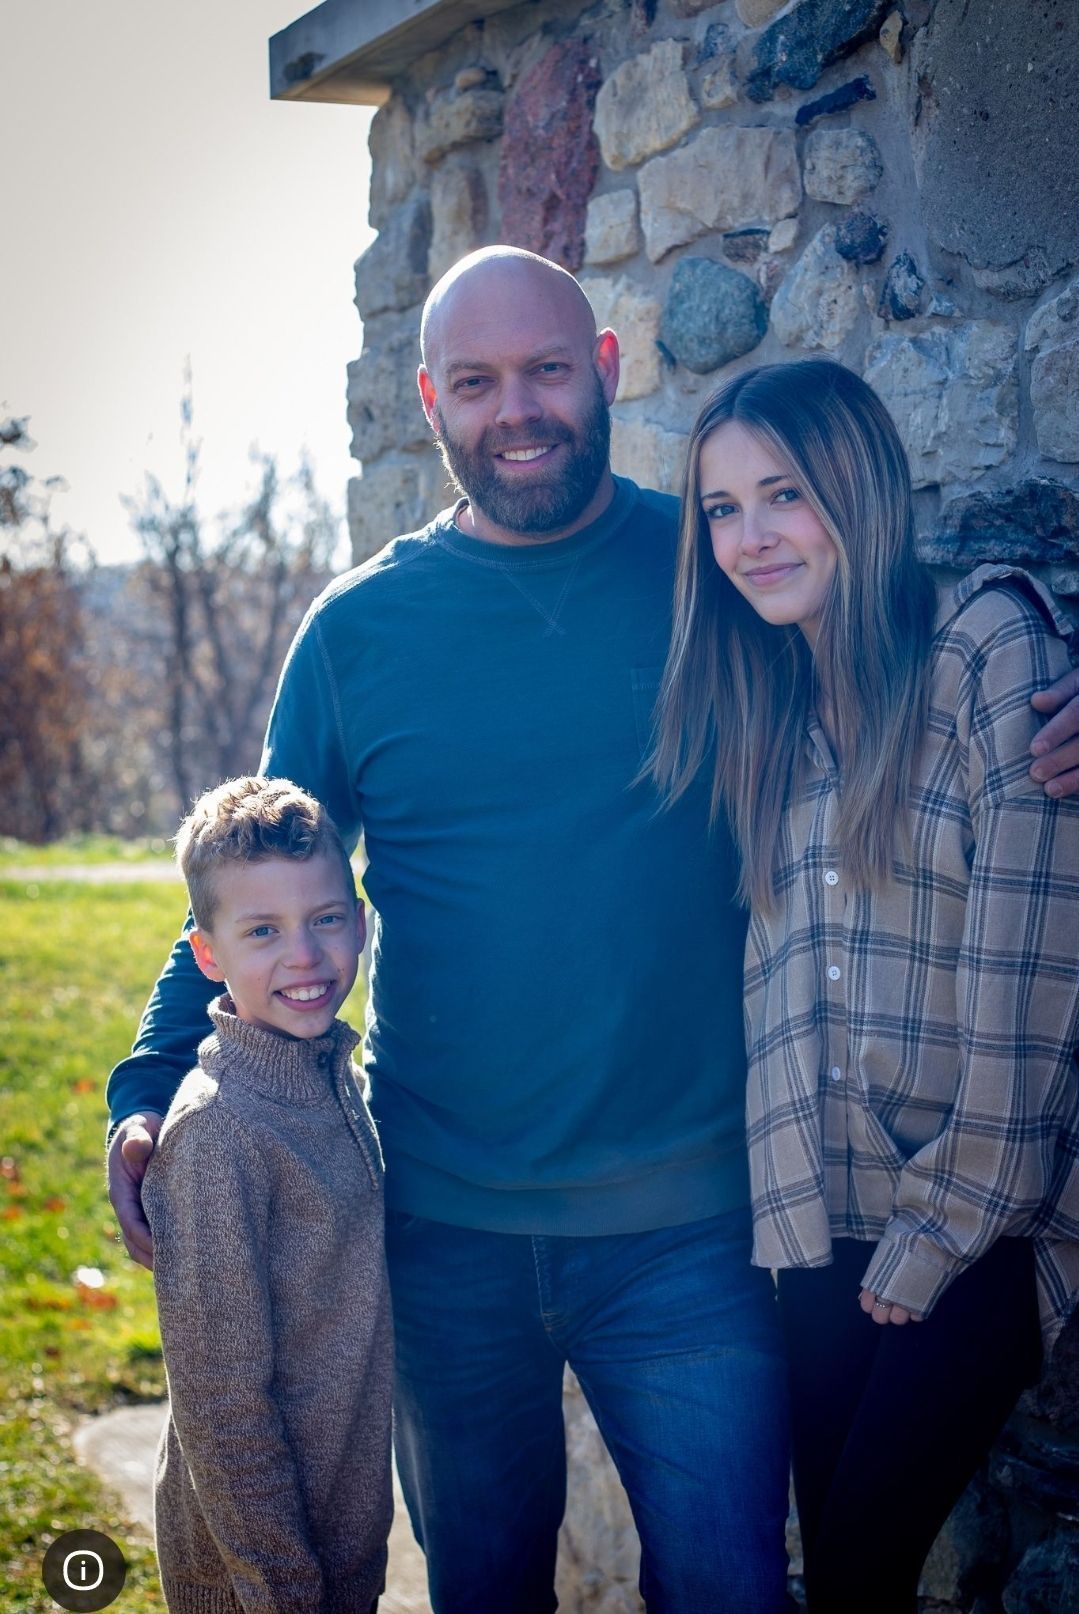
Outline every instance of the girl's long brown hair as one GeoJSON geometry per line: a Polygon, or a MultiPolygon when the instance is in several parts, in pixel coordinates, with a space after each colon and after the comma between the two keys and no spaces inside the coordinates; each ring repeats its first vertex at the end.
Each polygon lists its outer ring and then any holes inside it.
{"type": "Polygon", "coordinates": [[[871,387],[832,360],[811,360],[751,369],[725,384],[702,409],[689,439],[684,477],[671,647],[661,688],[657,737],[649,766],[667,799],[678,799],[713,753],[712,814],[726,810],[742,857],[741,896],[765,912],[774,907],[773,857],[782,814],[802,755],[807,718],[815,701],[823,700],[841,774],[840,851],[853,882],[873,886],[891,870],[897,827],[902,833],[913,767],[927,721],[929,655],[936,595],[929,571],[916,558],[909,466],[893,422],[871,387]],[[798,627],[766,624],[718,569],[699,500],[700,447],[712,431],[734,421],[771,446],[834,541],[838,560],[813,652],[798,627]]]}

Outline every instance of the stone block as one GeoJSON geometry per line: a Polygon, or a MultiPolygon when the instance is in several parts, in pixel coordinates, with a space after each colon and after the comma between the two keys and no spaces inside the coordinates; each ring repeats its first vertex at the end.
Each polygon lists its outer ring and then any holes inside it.
{"type": "Polygon", "coordinates": [[[806,194],[816,200],[846,205],[862,200],[875,188],[883,174],[883,166],[875,140],[864,130],[821,128],[812,131],[806,141],[803,165],[803,183],[806,194]]]}
{"type": "MultiPolygon", "coordinates": [[[[1036,1392],[1036,1411],[1054,1426],[1079,1436],[1079,1311],[1073,1313],[1058,1339],[1036,1392]]],[[[1052,484],[1069,493],[1073,504],[1070,528],[1071,547],[1079,563],[1079,494],[1058,484],[1052,484]]]]}
{"type": "Polygon", "coordinates": [[[731,50],[723,53],[717,57],[714,65],[702,79],[699,92],[702,106],[708,110],[723,110],[736,104],[738,99],[738,87],[735,52],[731,50]]]}
{"type": "Polygon", "coordinates": [[[643,486],[671,493],[679,493],[684,462],[685,437],[650,421],[623,418],[616,413],[612,415],[611,460],[614,473],[631,478],[643,486]]]}
{"type": "Polygon", "coordinates": [[[546,256],[572,271],[580,267],[584,256],[586,210],[599,167],[599,153],[591,122],[600,83],[599,65],[585,39],[573,38],[552,45],[519,81],[506,107],[498,177],[502,240],[546,256]]]}
{"type": "Polygon", "coordinates": [[[885,18],[878,35],[880,45],[895,66],[901,63],[903,56],[902,36],[904,21],[902,13],[898,10],[892,12],[885,18]]]}
{"type": "Polygon", "coordinates": [[[883,283],[878,309],[881,318],[896,321],[900,321],[915,317],[923,311],[925,282],[919,273],[913,257],[905,252],[897,255],[889,267],[883,283]]]}
{"type": "Polygon", "coordinates": [[[394,538],[421,528],[453,499],[437,450],[432,447],[427,452],[392,460],[381,460],[364,467],[363,474],[349,480],[347,505],[353,564],[360,564],[378,551],[394,538]]]}
{"type": "Polygon", "coordinates": [[[477,88],[461,93],[451,92],[438,95],[430,105],[424,118],[417,123],[415,134],[418,155],[427,163],[435,163],[449,151],[471,143],[496,139],[502,132],[504,96],[500,90],[477,88]]]}
{"type": "MultiPolygon", "coordinates": [[[[967,569],[990,560],[1020,564],[1067,564],[1079,561],[1079,493],[1064,484],[1048,478],[1029,478],[1013,486],[953,498],[942,506],[933,538],[920,540],[919,551],[925,561],[967,569]]],[[[1039,1398],[1053,1394],[1052,1386],[1057,1385],[1055,1408],[1069,1404],[1059,1393],[1067,1381],[1067,1373],[1054,1380],[1048,1374],[1039,1390],[1039,1398]]],[[[1071,1391],[1076,1430],[1079,1434],[1079,1377],[1071,1391]]],[[[1079,1367],[1079,1327],[1072,1348],[1075,1366],[1079,1367]]],[[[1063,1361],[1064,1340],[1057,1351],[1063,1361]]],[[[1041,1411],[1049,1403],[1039,1400],[1041,1411]]]]}
{"type": "Polygon", "coordinates": [[[419,308],[404,314],[378,316],[366,324],[362,357],[348,365],[348,419],[352,432],[351,454],[364,463],[391,449],[425,445],[432,435],[424,417],[416,384],[416,373],[419,357],[419,308]]]}
{"type": "Polygon", "coordinates": [[[1010,1420],[993,1451],[990,1462],[991,1477],[998,1488],[1026,1507],[1035,1509],[1043,1515],[1064,1517],[1079,1523],[1079,1437],[1018,1412],[1010,1420]]]}
{"type": "Polygon", "coordinates": [[[798,219],[793,217],[781,220],[772,227],[768,239],[768,250],[773,253],[789,250],[796,242],[798,231],[798,219]]]}
{"type": "Polygon", "coordinates": [[[963,1494],[936,1539],[926,1559],[918,1589],[921,1597],[966,1608],[991,1575],[1002,1567],[1008,1540],[1008,1519],[1002,1500],[979,1474],[963,1494]]]}
{"type": "Polygon", "coordinates": [[[667,40],[622,64],[600,88],[595,105],[595,129],[604,161],[611,170],[620,171],[674,145],[699,122],[700,112],[692,97],[683,65],[685,48],[681,41],[667,40]]]}
{"type": "Polygon", "coordinates": [[[661,358],[656,346],[661,311],[659,302],[625,278],[585,277],[580,282],[594,311],[598,329],[612,328],[618,336],[621,355],[621,370],[617,398],[621,401],[644,397],[655,391],[661,381],[661,358]]]}
{"type": "Polygon", "coordinates": [[[835,115],[846,110],[861,101],[871,101],[876,99],[876,90],[868,76],[862,75],[832,91],[799,107],[795,115],[795,126],[803,127],[823,116],[835,115]]]}
{"type": "Polygon", "coordinates": [[[858,281],[854,269],[836,253],[836,226],[830,225],[817,232],[778,289],[771,304],[771,322],[776,335],[785,346],[832,351],[837,349],[854,326],[859,314],[858,281]]]}
{"type": "Polygon", "coordinates": [[[812,88],[828,65],[851,54],[859,45],[876,36],[890,6],[890,0],[801,0],[800,4],[772,23],[757,42],[752,70],[747,80],[747,93],[752,100],[762,102],[771,99],[780,84],[807,91],[812,88]]]}
{"type": "Polygon", "coordinates": [[[735,0],[735,9],[741,21],[750,29],[758,29],[770,22],[787,4],[789,0],[735,0]]]}
{"type": "Polygon", "coordinates": [[[1077,277],[1057,296],[1038,309],[1028,322],[1025,338],[1025,349],[1033,354],[1030,373],[1030,391],[1036,437],[1040,451],[1049,458],[1069,462],[1079,461],[1079,281],[1077,277]]]}
{"type": "Polygon", "coordinates": [[[866,353],[864,377],[878,392],[894,418],[909,457],[915,488],[971,482],[1014,452],[1018,436],[1017,343],[1011,328],[986,321],[963,322],[913,335],[885,334],[872,341],[866,353]]]}
{"type": "MultiPolygon", "coordinates": [[[[770,248],[771,232],[765,227],[751,227],[744,229],[725,233],[722,238],[722,247],[725,258],[732,264],[756,264],[770,248]]],[[[797,224],[794,220],[780,221],[785,224],[797,224]]]]}
{"type": "Polygon", "coordinates": [[[559,1540],[556,1588],[560,1608],[568,1614],[639,1614],[644,1609],[637,1592],[640,1551],[628,1501],[577,1381],[567,1369],[563,1400],[567,1461],[567,1506],[559,1540]]]}
{"type": "Polygon", "coordinates": [[[1056,272],[1048,256],[1040,246],[1033,246],[1013,263],[1001,268],[974,267],[972,277],[978,288],[1004,300],[1018,300],[1034,297],[1051,282],[1056,272]]]}
{"type": "Polygon", "coordinates": [[[431,238],[428,256],[429,276],[433,283],[460,258],[486,242],[489,217],[487,190],[483,175],[476,165],[458,155],[446,159],[433,171],[430,184],[431,238]]]}
{"type": "Polygon", "coordinates": [[[803,194],[793,132],[729,124],[705,129],[686,147],[669,155],[654,158],[641,169],[638,179],[642,226],[649,258],[656,263],[669,251],[712,230],[727,231],[755,224],[770,225],[797,212],[803,194]]]}
{"type": "Polygon", "coordinates": [[[1074,1532],[1055,1536],[1028,1548],[1005,1588],[1002,1599],[1006,1614],[1074,1614],[1076,1588],[1079,1584],[1079,1535],[1074,1532]]]}
{"type": "Polygon", "coordinates": [[[869,214],[855,210],[842,219],[836,227],[836,250],[840,256],[852,263],[865,265],[878,261],[882,255],[889,233],[888,225],[869,214]]]}
{"type": "Polygon", "coordinates": [[[768,327],[768,313],[757,286],[746,275],[708,259],[687,257],[678,262],[665,301],[659,337],[674,359],[698,375],[712,372],[758,346],[768,327]]]}
{"type": "Polygon", "coordinates": [[[584,263],[602,265],[616,262],[634,255],[642,247],[636,190],[622,189],[590,199],[586,214],[584,263]]]}
{"type": "Polygon", "coordinates": [[[407,197],[416,180],[416,163],[413,120],[403,100],[394,95],[377,111],[372,121],[369,136],[369,147],[371,158],[371,179],[369,203],[369,220],[372,227],[380,231],[388,221],[395,206],[407,197]]]}
{"type": "Polygon", "coordinates": [[[913,135],[922,213],[930,236],[948,252],[962,254],[974,269],[1006,271],[1029,257],[1024,277],[1029,278],[1041,260],[1053,276],[1079,257],[1077,235],[1075,130],[1079,124],[1079,8],[1070,0],[1044,0],[1038,12],[1009,0],[964,0],[964,5],[936,5],[928,24],[915,39],[921,114],[913,135]]]}
{"type": "Polygon", "coordinates": [[[355,264],[355,304],[362,320],[388,310],[402,310],[423,299],[427,289],[428,253],[431,237],[431,211],[426,198],[416,198],[394,210],[373,243],[355,264]]]}

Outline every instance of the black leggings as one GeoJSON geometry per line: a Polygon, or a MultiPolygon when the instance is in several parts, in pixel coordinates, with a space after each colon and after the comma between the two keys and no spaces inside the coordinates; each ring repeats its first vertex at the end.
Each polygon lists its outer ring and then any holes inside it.
{"type": "Polygon", "coordinates": [[[936,1535],[1009,1416],[1022,1389],[1037,1380],[1041,1359],[1032,1245],[1025,1239],[1002,1239],[951,1284],[929,1318],[920,1323],[878,1325],[858,1308],[858,1291],[873,1245],[845,1238],[833,1241],[833,1266],[784,1270],[778,1274],[778,1293],[791,1379],[793,1472],[804,1550],[806,1595],[811,1614],[914,1614],[919,1573],[936,1535]]]}

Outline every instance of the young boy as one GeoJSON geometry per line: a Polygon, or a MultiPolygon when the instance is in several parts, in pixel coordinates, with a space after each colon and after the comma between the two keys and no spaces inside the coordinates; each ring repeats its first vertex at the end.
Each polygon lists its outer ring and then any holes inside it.
{"type": "Polygon", "coordinates": [[[188,937],[201,971],[226,989],[209,1009],[214,1028],[169,1108],[142,1190],[154,1241],[154,1277],[171,1404],[155,1475],[155,1535],[164,1595],[175,1614],[370,1614],[383,1588],[392,1505],[390,1471],[392,1339],[384,1254],[381,1156],[350,1057],[357,1035],[335,1017],[355,979],[365,923],[345,849],[325,809],[289,781],[246,777],[204,794],[181,827],[176,843],[195,923],[188,937]]]}

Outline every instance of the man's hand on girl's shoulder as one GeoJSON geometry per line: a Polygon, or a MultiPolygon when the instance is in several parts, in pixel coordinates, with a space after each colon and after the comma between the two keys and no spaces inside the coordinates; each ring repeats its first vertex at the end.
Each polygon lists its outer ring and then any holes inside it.
{"type": "Polygon", "coordinates": [[[1079,794],[1079,669],[1072,669],[1047,688],[1032,695],[1032,704],[1039,713],[1050,714],[1049,720],[1032,743],[1031,750],[1036,759],[1030,769],[1031,777],[1043,784],[1046,794],[1056,799],[1079,794]]]}

